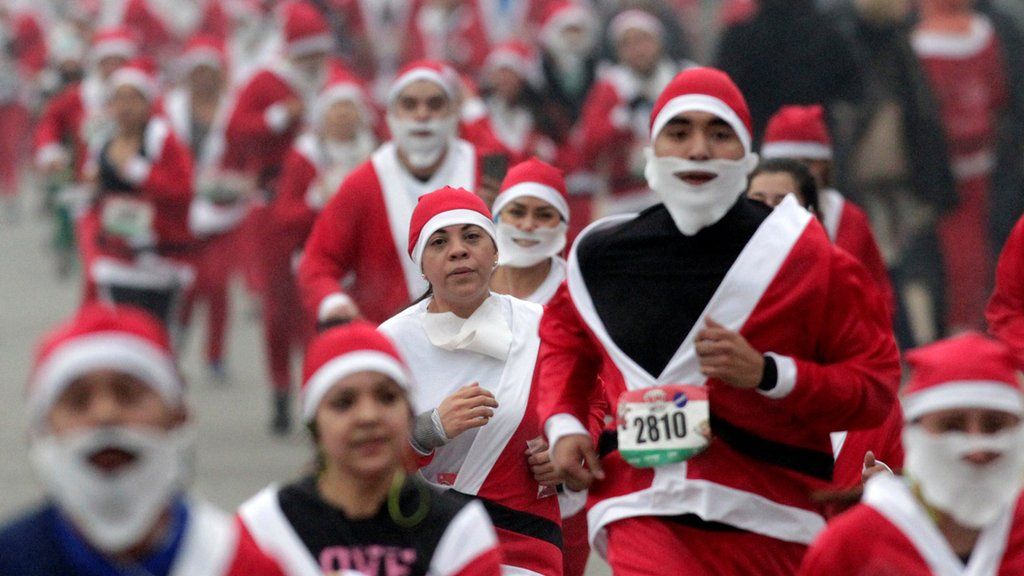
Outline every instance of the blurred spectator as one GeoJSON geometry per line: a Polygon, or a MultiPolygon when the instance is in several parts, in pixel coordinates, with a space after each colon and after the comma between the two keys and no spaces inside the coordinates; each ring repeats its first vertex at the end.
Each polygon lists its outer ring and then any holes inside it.
{"type": "Polygon", "coordinates": [[[943,333],[944,282],[942,265],[935,228],[936,219],[955,204],[954,187],[937,104],[909,43],[909,0],[857,0],[849,7],[836,13],[834,20],[851,42],[865,81],[865,97],[857,102],[837,102],[831,109],[830,120],[834,142],[836,187],[866,210],[893,282],[897,298],[896,337],[903,348],[933,341],[943,333]]]}
{"type": "Polygon", "coordinates": [[[556,122],[553,136],[558,145],[567,141],[570,131],[579,119],[584,102],[595,79],[596,65],[594,50],[597,39],[597,24],[588,8],[565,1],[552,3],[545,17],[539,33],[543,80],[544,109],[546,114],[556,122]]]}
{"type": "Polygon", "coordinates": [[[665,26],[657,17],[643,10],[628,10],[618,14],[608,25],[608,35],[616,50],[616,64],[601,66],[598,79],[587,98],[574,142],[579,158],[579,168],[596,174],[607,184],[603,188],[611,192],[610,196],[605,195],[595,216],[637,211],[657,203],[657,198],[648,187],[644,175],[646,160],[644,150],[648,145],[651,113],[656,99],[664,88],[686,64],[671,60],[665,50],[665,26]]]}
{"type": "Polygon", "coordinates": [[[540,79],[539,61],[529,45],[521,42],[509,42],[496,47],[487,58],[483,69],[484,105],[487,110],[491,129],[501,143],[514,155],[521,158],[536,156],[549,163],[556,162],[559,150],[550,136],[551,120],[545,115],[541,106],[541,96],[538,90],[540,79]]]}
{"type": "Polygon", "coordinates": [[[724,32],[715,59],[716,65],[731,76],[745,95],[749,104],[753,122],[755,145],[759,145],[767,121],[780,107],[790,104],[823,104],[827,108],[836,100],[859,100],[863,90],[863,79],[849,44],[829,20],[815,8],[812,0],[760,0],[759,12],[751,20],[731,27],[724,32]]]}
{"type": "MultiPolygon", "coordinates": [[[[1009,64],[1019,62],[1019,55],[1009,60],[1018,33],[1011,23],[1006,27],[996,28],[994,19],[976,10],[974,0],[921,0],[920,19],[914,30],[912,43],[938,100],[947,139],[958,198],[958,206],[939,220],[938,228],[945,264],[947,297],[946,318],[948,332],[982,328],[984,302],[990,290],[996,249],[991,247],[986,233],[991,223],[990,210],[997,206],[993,181],[1000,152],[1014,156],[1012,163],[1019,168],[1021,146],[1024,141],[1019,112],[1015,114],[1013,90],[1021,71],[1010,68],[1009,64]]],[[[1019,181],[1013,188],[1020,189],[1019,181]]]]}

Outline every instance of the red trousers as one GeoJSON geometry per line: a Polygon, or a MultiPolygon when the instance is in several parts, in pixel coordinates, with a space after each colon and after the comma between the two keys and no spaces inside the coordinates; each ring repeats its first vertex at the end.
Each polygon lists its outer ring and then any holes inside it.
{"type": "Polygon", "coordinates": [[[20,176],[20,170],[25,157],[25,153],[28,148],[28,140],[30,117],[28,110],[17,101],[0,103],[0,124],[3,128],[0,132],[0,197],[17,195],[20,176]]]}
{"type": "Polygon", "coordinates": [[[293,252],[289,247],[296,244],[276,234],[267,234],[261,253],[264,268],[263,291],[263,318],[266,349],[272,384],[277,391],[288,391],[291,383],[290,365],[293,346],[303,346],[315,332],[313,321],[306,313],[300,299],[296,278],[292,270],[292,260],[293,252]]]}
{"type": "Polygon", "coordinates": [[[563,576],[583,576],[589,556],[590,550],[588,539],[588,527],[585,509],[570,517],[562,519],[563,553],[563,576]]]}
{"type": "Polygon", "coordinates": [[[196,303],[201,300],[205,301],[207,306],[207,334],[206,359],[208,363],[223,361],[226,330],[229,319],[229,308],[228,291],[231,276],[236,269],[240,236],[239,228],[229,232],[209,238],[204,243],[199,254],[196,283],[192,303],[196,303]]]}
{"type": "Polygon", "coordinates": [[[994,270],[994,258],[989,249],[987,240],[989,203],[988,198],[989,178],[982,176],[958,182],[959,205],[939,221],[938,229],[945,265],[946,300],[947,304],[946,327],[948,332],[956,332],[964,329],[985,330],[984,310],[990,293],[994,270]]]}
{"type": "Polygon", "coordinates": [[[786,542],[761,535],[742,531],[714,531],[691,527],[655,517],[637,517],[614,522],[608,526],[608,540],[607,559],[615,576],[660,576],[670,574],[674,576],[790,576],[796,573],[807,549],[805,545],[786,542]]]}

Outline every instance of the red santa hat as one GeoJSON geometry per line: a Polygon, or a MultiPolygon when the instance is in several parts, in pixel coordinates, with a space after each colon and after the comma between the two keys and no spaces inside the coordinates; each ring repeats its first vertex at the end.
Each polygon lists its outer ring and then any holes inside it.
{"type": "Polygon", "coordinates": [[[226,67],[227,58],[223,42],[214,36],[203,34],[192,37],[187,43],[183,53],[178,62],[182,74],[186,75],[192,72],[197,67],[204,66],[223,71],[226,67]]]}
{"type": "Polygon", "coordinates": [[[37,348],[34,365],[27,389],[27,402],[31,422],[38,426],[42,424],[53,405],[68,386],[78,378],[96,370],[113,370],[132,375],[151,387],[171,406],[182,405],[184,394],[184,383],[176,366],[169,337],[163,326],[154,318],[145,312],[134,308],[93,303],[85,305],[74,317],[45,336],[37,348]]]}
{"type": "Polygon", "coordinates": [[[130,86],[141,92],[148,101],[153,102],[158,94],[158,84],[155,75],[155,66],[151,61],[143,59],[137,59],[117,69],[110,77],[107,83],[108,93],[111,95],[122,86],[130,86]]]}
{"type": "Polygon", "coordinates": [[[508,203],[522,196],[531,196],[542,200],[552,205],[560,214],[563,220],[568,222],[570,216],[566,184],[561,170],[536,158],[532,158],[512,167],[508,172],[501,186],[500,193],[495,199],[492,210],[496,217],[508,203]]]}
{"type": "Polygon", "coordinates": [[[535,84],[540,81],[540,74],[536,57],[529,45],[520,41],[510,41],[497,45],[488,55],[484,64],[484,70],[488,73],[498,69],[510,69],[528,82],[535,84]]]}
{"type": "Polygon", "coordinates": [[[911,370],[911,376],[904,389],[902,403],[905,421],[910,422],[927,413],[954,408],[987,408],[1024,416],[1024,391],[1011,351],[1005,344],[976,332],[971,332],[960,336],[940,341],[908,352],[906,358],[911,370]]]}
{"type": "Polygon", "coordinates": [[[290,57],[300,57],[317,53],[328,53],[332,50],[334,45],[333,38],[325,18],[315,6],[303,0],[299,0],[285,5],[283,17],[284,22],[283,31],[286,55],[290,57]]]}
{"type": "Polygon", "coordinates": [[[727,123],[736,133],[742,142],[747,153],[751,153],[751,119],[748,106],[742,93],[729,76],[720,70],[708,67],[694,67],[685,70],[676,75],[662,92],[656,101],[651,113],[650,136],[652,142],[664,127],[674,118],[684,112],[699,111],[713,114],[727,123]]]}
{"type": "Polygon", "coordinates": [[[557,38],[566,27],[577,26],[584,29],[588,34],[593,34],[597,25],[596,21],[588,9],[578,3],[565,0],[556,0],[549,5],[542,20],[539,37],[544,44],[550,47],[558,43],[557,38]]]}
{"type": "Polygon", "coordinates": [[[354,103],[364,117],[369,116],[369,109],[366,104],[368,97],[361,81],[347,70],[340,66],[332,66],[329,78],[314,104],[312,121],[315,126],[320,126],[328,109],[337,102],[346,101],[354,103]]]}
{"type": "Polygon", "coordinates": [[[138,53],[138,46],[132,34],[127,28],[119,27],[100,29],[93,37],[90,58],[91,62],[97,63],[106,58],[113,57],[119,57],[129,60],[136,57],[138,53]]]}
{"type": "Polygon", "coordinates": [[[333,386],[346,377],[359,372],[369,371],[383,374],[407,390],[410,385],[411,378],[408,368],[393,345],[387,337],[375,329],[373,325],[364,321],[355,321],[346,325],[330,329],[316,336],[307,348],[303,372],[302,405],[303,418],[307,422],[313,422],[318,407],[324,396],[333,386]]]}
{"type": "Polygon", "coordinates": [[[425,80],[438,84],[451,100],[455,100],[459,92],[459,83],[457,73],[450,67],[443,63],[429,60],[421,60],[410,63],[401,70],[389,89],[386,98],[386,102],[390,106],[404,89],[416,81],[425,80]]]}
{"type": "Polygon", "coordinates": [[[630,9],[617,14],[611,21],[608,27],[609,39],[614,43],[618,43],[626,32],[630,30],[638,30],[649,34],[660,41],[664,40],[665,29],[660,19],[645,10],[635,9],[630,9]]]}
{"type": "Polygon", "coordinates": [[[408,249],[410,257],[420,268],[422,254],[428,239],[435,232],[448,226],[470,224],[480,226],[494,241],[496,234],[491,213],[481,198],[468,190],[447,186],[421,197],[411,217],[408,249]]]}
{"type": "Polygon", "coordinates": [[[777,111],[768,122],[761,151],[762,158],[776,158],[780,157],[815,160],[831,160],[833,155],[832,142],[824,118],[824,108],[819,105],[811,106],[786,106],[777,111]]]}

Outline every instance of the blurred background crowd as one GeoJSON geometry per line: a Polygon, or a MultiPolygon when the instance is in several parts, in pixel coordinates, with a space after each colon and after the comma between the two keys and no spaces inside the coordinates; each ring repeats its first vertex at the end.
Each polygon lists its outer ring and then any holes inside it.
{"type": "Polygon", "coordinates": [[[501,151],[484,161],[480,195],[490,202],[507,167],[534,155],[560,168],[566,176],[572,217],[569,240],[594,218],[655,204],[643,174],[650,112],[659,93],[680,69],[698,64],[718,66],[734,79],[750,102],[756,147],[765,139],[769,119],[786,105],[820,105],[827,132],[795,139],[816,142],[829,149],[822,183],[864,209],[892,284],[897,336],[904,349],[967,329],[985,329],[984,308],[992,287],[996,259],[1024,205],[1024,6],[1016,0],[428,0],[310,0],[303,3],[256,0],[5,0],[0,5],[0,193],[3,226],[35,224],[40,206],[51,223],[55,278],[82,282],[84,300],[104,287],[88,263],[107,247],[88,241],[90,226],[131,227],[152,216],[125,206],[95,222],[89,210],[98,189],[146,183],[172,196],[188,191],[186,204],[156,217],[164,255],[189,266],[154,269],[189,289],[181,299],[149,303],[182,335],[195,305],[207,306],[205,361],[212,379],[226,378],[225,352],[231,280],[240,279],[264,325],[268,380],[278,392],[291,386],[290,352],[308,336],[289,258],[305,241],[317,213],[347,174],[391,137],[383,115],[390,85],[404,65],[423,59],[444,62],[458,78],[461,135],[482,149],[501,151]],[[315,151],[329,159],[299,214],[274,205],[286,153],[308,131],[332,143],[315,151]],[[163,144],[149,121],[159,115],[175,134],[181,150],[146,152],[163,144]],[[141,98],[119,97],[118,86],[132,86],[141,98]]]}

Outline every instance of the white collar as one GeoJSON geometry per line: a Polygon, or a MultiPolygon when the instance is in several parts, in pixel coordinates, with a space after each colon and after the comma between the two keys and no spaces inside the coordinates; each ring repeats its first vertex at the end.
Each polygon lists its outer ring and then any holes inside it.
{"type": "Polygon", "coordinates": [[[508,357],[512,341],[512,333],[502,309],[500,299],[491,294],[487,297],[469,318],[463,319],[451,312],[433,313],[428,311],[422,318],[422,325],[428,339],[433,345],[448,351],[465,350],[479,353],[503,361],[508,357]]]}

